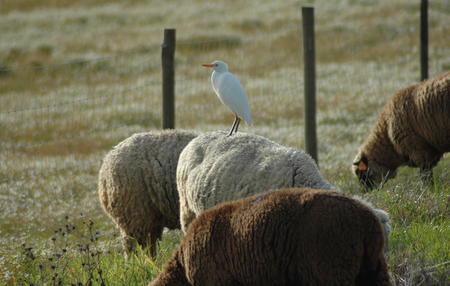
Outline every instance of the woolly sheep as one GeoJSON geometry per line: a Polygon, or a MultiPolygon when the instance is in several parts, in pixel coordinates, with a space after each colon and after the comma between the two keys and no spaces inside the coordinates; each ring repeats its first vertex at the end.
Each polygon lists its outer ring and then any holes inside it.
{"type": "Polygon", "coordinates": [[[437,77],[398,91],[395,95],[387,104],[379,116],[377,123],[360,149],[353,162],[353,170],[362,185],[369,189],[383,183],[390,178],[395,177],[397,168],[403,165],[420,168],[421,174],[426,181],[432,180],[432,168],[437,165],[444,153],[450,151],[450,71],[437,77]]]}
{"type": "Polygon", "coordinates": [[[298,189],[287,189],[257,195],[236,201],[224,203],[203,213],[192,223],[178,249],[173,256],[165,265],[162,272],[149,286],[170,286],[207,285],[224,286],[239,285],[243,286],[288,285],[391,285],[383,250],[383,231],[377,217],[370,208],[356,200],[328,190],[298,189]]]}
{"type": "MultiPolygon", "coordinates": [[[[181,227],[184,233],[192,220],[202,212],[220,203],[241,198],[271,189],[278,189],[292,187],[310,187],[316,189],[338,190],[330,184],[320,173],[313,159],[307,154],[295,149],[278,144],[260,136],[241,133],[237,133],[232,136],[226,136],[225,132],[203,133],[191,141],[185,148],[180,155],[177,171],[177,184],[180,200],[180,217],[181,227]]],[[[386,249],[388,249],[388,239],[391,229],[388,216],[383,210],[377,209],[368,204],[377,214],[383,225],[386,239],[386,249]]]]}
{"type": "Polygon", "coordinates": [[[180,217],[181,227],[184,233],[191,221],[202,212],[220,203],[245,197],[271,189],[277,189],[291,187],[309,187],[317,189],[327,189],[332,190],[337,189],[323,178],[314,161],[308,154],[273,142],[263,137],[239,132],[231,136],[226,136],[225,132],[220,131],[201,134],[191,141],[180,154],[177,170],[177,183],[180,199],[180,217]]]}
{"type": "Polygon", "coordinates": [[[156,255],[156,242],[160,237],[165,226],[171,229],[179,228],[179,200],[175,177],[178,158],[181,151],[197,134],[193,132],[180,130],[169,130],[135,134],[118,144],[105,156],[99,173],[98,184],[98,191],[101,204],[104,210],[116,224],[121,233],[125,250],[129,252],[133,250],[134,239],[143,247],[150,246],[151,255],[156,255]]]}

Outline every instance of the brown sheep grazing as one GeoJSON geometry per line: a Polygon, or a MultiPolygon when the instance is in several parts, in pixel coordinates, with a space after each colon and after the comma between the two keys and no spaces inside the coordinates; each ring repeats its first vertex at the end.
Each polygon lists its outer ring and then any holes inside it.
{"type": "Polygon", "coordinates": [[[383,230],[377,215],[364,203],[334,191],[292,188],[269,192],[222,204],[208,210],[203,213],[192,222],[180,246],[159,275],[149,286],[178,285],[252,286],[259,285],[391,285],[383,250],[384,244],[383,230]]]}
{"type": "Polygon", "coordinates": [[[387,179],[395,177],[397,168],[403,165],[414,167],[419,167],[425,181],[432,181],[432,168],[436,166],[444,153],[450,151],[450,71],[437,77],[406,88],[398,91],[392,99],[387,103],[370,135],[360,149],[353,163],[353,170],[362,185],[369,189],[384,183],[387,179]]]}

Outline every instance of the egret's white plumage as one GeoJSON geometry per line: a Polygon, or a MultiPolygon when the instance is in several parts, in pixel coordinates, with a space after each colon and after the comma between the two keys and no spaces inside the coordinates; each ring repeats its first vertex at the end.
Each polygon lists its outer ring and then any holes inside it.
{"type": "Polygon", "coordinates": [[[203,64],[203,66],[213,68],[213,72],[211,78],[212,85],[214,90],[221,102],[225,105],[235,114],[236,118],[230,131],[229,135],[231,135],[237,131],[239,124],[241,118],[245,120],[248,125],[252,124],[251,113],[246,93],[239,81],[232,73],[228,72],[228,68],[227,64],[221,61],[215,61],[210,64],[203,64]]]}

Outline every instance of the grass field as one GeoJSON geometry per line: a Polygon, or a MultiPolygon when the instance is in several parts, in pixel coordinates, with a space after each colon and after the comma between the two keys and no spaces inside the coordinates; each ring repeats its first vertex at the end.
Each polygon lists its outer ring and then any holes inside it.
{"type": "MultiPolygon", "coordinates": [[[[182,237],[178,231],[168,232],[160,244],[161,252],[154,262],[141,251],[126,261],[120,251],[120,243],[113,225],[102,211],[97,198],[96,181],[102,158],[115,144],[137,132],[159,129],[161,125],[161,85],[160,46],[164,28],[177,28],[176,73],[176,128],[206,131],[230,128],[233,117],[213,94],[209,81],[210,71],[199,65],[218,59],[225,60],[246,86],[255,125],[241,127],[241,131],[261,135],[283,144],[303,149],[303,58],[300,6],[307,4],[315,6],[319,164],[326,178],[348,193],[360,195],[390,213],[393,230],[388,260],[391,273],[398,285],[450,285],[450,159],[447,155],[435,169],[435,185],[422,186],[415,169],[401,168],[396,179],[390,181],[381,189],[365,194],[349,170],[352,160],[377,118],[379,111],[396,90],[417,82],[420,75],[419,50],[419,1],[400,0],[386,1],[367,0],[311,1],[134,1],[0,0],[0,282],[7,285],[89,284],[100,285],[143,285],[155,277],[182,237]]],[[[430,31],[429,68],[431,77],[450,70],[450,5],[447,0],[430,1],[429,14],[430,31]]]]}

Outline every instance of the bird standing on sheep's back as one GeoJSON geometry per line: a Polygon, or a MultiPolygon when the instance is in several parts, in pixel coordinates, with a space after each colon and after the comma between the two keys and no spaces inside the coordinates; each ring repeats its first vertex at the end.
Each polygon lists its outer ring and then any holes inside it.
{"type": "Polygon", "coordinates": [[[249,106],[248,99],[245,91],[238,79],[233,74],[229,72],[227,64],[221,61],[215,61],[210,64],[203,64],[203,66],[212,68],[213,70],[211,78],[212,85],[214,90],[221,102],[229,108],[235,115],[235,119],[228,135],[229,136],[237,132],[241,118],[245,120],[248,125],[252,124],[251,112],[249,106]]]}

